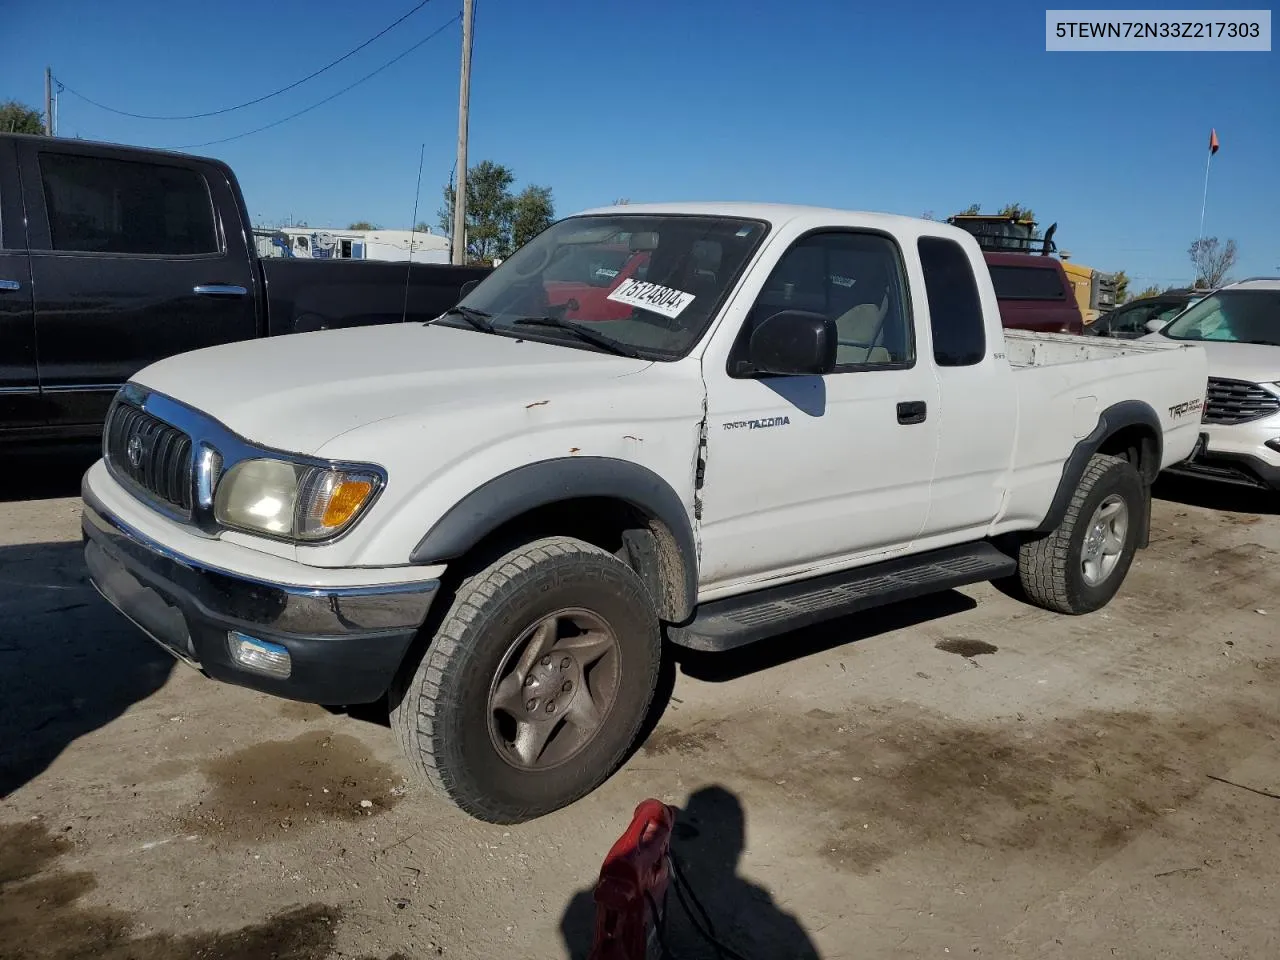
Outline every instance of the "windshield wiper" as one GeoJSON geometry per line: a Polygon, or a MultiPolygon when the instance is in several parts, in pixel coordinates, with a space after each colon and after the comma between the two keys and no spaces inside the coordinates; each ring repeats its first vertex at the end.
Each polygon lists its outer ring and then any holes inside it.
{"type": "Polygon", "coordinates": [[[634,349],[578,323],[552,316],[519,317],[512,325],[541,326],[566,330],[585,342],[590,343],[614,354],[642,360],[643,355],[634,349]]]}
{"type": "Polygon", "coordinates": [[[491,319],[491,314],[481,310],[465,306],[457,305],[445,311],[436,320],[452,315],[460,316],[475,329],[488,333],[493,333],[494,329],[491,319]]]}

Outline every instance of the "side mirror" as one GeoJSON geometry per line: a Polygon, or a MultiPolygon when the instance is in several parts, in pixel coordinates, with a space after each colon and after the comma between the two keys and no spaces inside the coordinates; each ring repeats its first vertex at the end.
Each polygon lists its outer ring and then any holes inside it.
{"type": "Polygon", "coordinates": [[[1167,324],[1166,321],[1159,319],[1151,319],[1146,322],[1145,329],[1150,333],[1158,333],[1162,331],[1167,324]]]}
{"type": "Polygon", "coordinates": [[[769,317],[756,327],[749,341],[748,360],[753,372],[780,375],[820,375],[832,372],[836,364],[837,330],[834,321],[824,315],[800,310],[784,310],[769,317]]]}
{"type": "Polygon", "coordinates": [[[472,279],[462,284],[459,291],[459,302],[472,292],[479,283],[479,279],[472,279]]]}

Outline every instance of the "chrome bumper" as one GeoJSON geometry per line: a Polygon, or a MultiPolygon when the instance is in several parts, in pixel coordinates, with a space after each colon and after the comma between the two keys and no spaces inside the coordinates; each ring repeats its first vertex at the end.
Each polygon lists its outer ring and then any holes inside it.
{"type": "Polygon", "coordinates": [[[314,587],[269,583],[205,565],[158,544],[110,513],[85,490],[82,524],[86,562],[93,586],[117,609],[170,652],[214,678],[295,699],[336,705],[375,701],[387,690],[427,615],[440,583],[436,580],[399,584],[352,587],[314,587]],[[293,665],[289,678],[269,677],[244,668],[232,658],[228,636],[234,630],[287,648],[293,665]]]}

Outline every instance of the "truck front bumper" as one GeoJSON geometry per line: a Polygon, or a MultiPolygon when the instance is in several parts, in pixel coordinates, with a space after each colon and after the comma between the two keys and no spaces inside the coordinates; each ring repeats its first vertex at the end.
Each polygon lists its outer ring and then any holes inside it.
{"type": "Polygon", "coordinates": [[[102,596],[162,647],[210,677],[292,699],[332,705],[374,702],[387,691],[428,611],[440,583],[436,580],[372,586],[320,587],[265,582],[208,566],[167,548],[126,524],[86,492],[82,521],[85,556],[91,582],[102,596]]]}

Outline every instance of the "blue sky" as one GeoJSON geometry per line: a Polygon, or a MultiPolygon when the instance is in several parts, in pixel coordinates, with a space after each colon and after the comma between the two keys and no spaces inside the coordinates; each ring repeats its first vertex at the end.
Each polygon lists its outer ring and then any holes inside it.
{"type": "MultiPolygon", "coordinates": [[[[1223,144],[1213,163],[1205,234],[1236,238],[1241,252],[1237,275],[1280,272],[1280,53],[1045,53],[1044,6],[1022,2],[859,4],[826,0],[647,0],[477,0],[472,92],[471,163],[486,158],[511,165],[519,181],[550,185],[561,215],[626,196],[634,201],[740,199],[811,203],[942,217],[976,201],[991,209],[1011,200],[1031,206],[1075,261],[1109,270],[1126,269],[1138,287],[1191,280],[1186,248],[1197,235],[1208,133],[1215,126],[1223,144]]],[[[2,0],[6,36],[0,68],[0,97],[40,104],[46,63],[65,84],[100,102],[138,113],[196,113],[238,103],[292,82],[360,43],[415,5],[416,0],[181,3],[173,0],[2,0]]],[[[456,22],[403,60],[332,102],[265,132],[196,150],[228,160],[238,173],[254,220],[344,226],[357,218],[405,228],[411,224],[419,147],[426,143],[419,217],[433,223],[455,151],[460,30],[456,22]]],[[[176,122],[128,120],[63,94],[58,133],[152,146],[184,146],[232,136],[311,105],[376,68],[458,15],[460,0],[432,0],[401,26],[325,75],[254,107],[210,119],[176,122]]]]}

